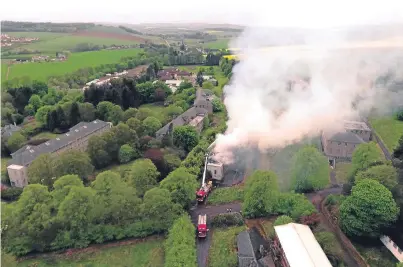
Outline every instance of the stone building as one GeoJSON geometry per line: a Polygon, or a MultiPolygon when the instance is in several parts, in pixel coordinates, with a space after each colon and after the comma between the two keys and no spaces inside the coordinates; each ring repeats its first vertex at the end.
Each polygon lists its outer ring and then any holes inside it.
{"type": "Polygon", "coordinates": [[[63,152],[71,150],[85,151],[87,147],[89,138],[92,136],[101,134],[111,128],[111,123],[99,120],[95,120],[91,122],[81,122],[71,128],[68,132],[46,142],[36,146],[30,145],[26,145],[15,152],[11,154],[12,158],[7,164],[7,169],[12,187],[13,186],[18,187],[25,187],[28,183],[27,167],[40,155],[47,153],[58,155],[63,152]]]}

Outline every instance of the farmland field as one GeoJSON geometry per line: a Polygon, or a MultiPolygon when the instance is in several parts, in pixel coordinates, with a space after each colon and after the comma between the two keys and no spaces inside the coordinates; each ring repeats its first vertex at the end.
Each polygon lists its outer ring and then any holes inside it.
{"type": "Polygon", "coordinates": [[[124,267],[128,266],[137,267],[146,267],[150,266],[157,267],[163,267],[164,255],[162,243],[162,239],[157,240],[150,240],[145,242],[125,245],[125,244],[117,246],[104,248],[91,248],[91,247],[84,252],[71,255],[72,256],[61,255],[50,257],[27,260],[19,262],[17,266],[25,267],[34,266],[40,267],[51,266],[68,267],[77,266],[90,266],[105,267],[109,266],[124,267]]]}
{"type": "Polygon", "coordinates": [[[218,39],[218,40],[211,42],[206,42],[202,45],[206,48],[217,49],[223,49],[228,48],[229,39],[218,39]]]}
{"type": "Polygon", "coordinates": [[[83,43],[88,43],[101,46],[104,45],[110,46],[111,45],[127,45],[139,43],[139,40],[133,36],[129,35],[124,35],[112,33],[92,32],[81,32],[74,35],[67,35],[52,39],[36,42],[22,46],[20,47],[27,49],[38,50],[42,52],[56,52],[66,50],[71,50],[75,48],[78,44],[83,43]]]}
{"type": "MultiPolygon", "coordinates": [[[[24,63],[11,65],[10,71],[8,79],[19,78],[25,76],[27,76],[34,80],[46,81],[49,76],[55,76],[62,75],[73,72],[81,68],[98,66],[104,64],[109,64],[118,63],[122,57],[133,56],[143,50],[139,49],[127,49],[125,50],[105,50],[89,52],[75,53],[71,54],[67,61],[63,62],[24,63]]],[[[5,80],[5,74],[7,73],[2,70],[2,80],[5,80]]]]}
{"type": "Polygon", "coordinates": [[[68,33],[62,33],[44,32],[5,32],[2,34],[6,34],[10,36],[17,37],[30,37],[34,38],[35,37],[39,38],[39,40],[38,42],[45,40],[53,39],[56,38],[68,35],[68,33]]]}

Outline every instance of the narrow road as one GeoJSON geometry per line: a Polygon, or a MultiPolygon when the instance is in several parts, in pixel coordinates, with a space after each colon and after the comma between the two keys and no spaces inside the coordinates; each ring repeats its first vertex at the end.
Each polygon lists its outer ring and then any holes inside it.
{"type": "MultiPolygon", "coordinates": [[[[198,215],[202,215],[206,214],[209,223],[213,217],[221,213],[226,213],[228,209],[232,209],[233,212],[237,212],[241,211],[241,203],[232,203],[230,204],[225,204],[216,206],[208,205],[210,206],[203,205],[199,205],[195,207],[190,211],[192,221],[196,226],[198,219],[198,215]]],[[[205,267],[207,264],[209,250],[212,238],[212,231],[209,231],[208,236],[204,239],[197,239],[197,259],[199,267],[205,267]]]]}

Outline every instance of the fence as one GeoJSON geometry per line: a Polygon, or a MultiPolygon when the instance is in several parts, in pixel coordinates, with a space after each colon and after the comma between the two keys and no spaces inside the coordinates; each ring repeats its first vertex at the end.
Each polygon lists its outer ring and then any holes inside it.
{"type": "Polygon", "coordinates": [[[342,243],[342,244],[347,250],[350,255],[356,262],[358,266],[363,267],[370,267],[365,260],[356,249],[349,239],[344,234],[339,227],[334,221],[330,213],[325,205],[325,201],[322,201],[321,206],[321,210],[326,219],[329,223],[329,225],[342,243]]]}

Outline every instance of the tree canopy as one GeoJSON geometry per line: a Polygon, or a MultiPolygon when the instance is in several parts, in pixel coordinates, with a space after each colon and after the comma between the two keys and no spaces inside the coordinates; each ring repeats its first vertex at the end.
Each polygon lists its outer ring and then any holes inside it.
{"type": "Polygon", "coordinates": [[[125,180],[136,189],[138,196],[142,197],[145,193],[147,191],[157,185],[157,178],[159,175],[157,169],[150,159],[138,159],[131,165],[130,170],[125,176],[125,180]]]}
{"type": "Polygon", "coordinates": [[[358,145],[356,149],[354,151],[352,157],[352,174],[350,175],[354,176],[358,171],[362,171],[367,169],[372,164],[377,161],[381,161],[383,157],[382,156],[381,152],[377,146],[375,142],[368,142],[370,143],[365,143],[358,145]]]}
{"type": "Polygon", "coordinates": [[[248,177],[245,189],[244,200],[242,207],[243,213],[246,217],[252,218],[265,216],[274,212],[275,203],[276,203],[279,192],[278,191],[277,177],[274,172],[268,171],[257,170],[249,177],[248,177]]]}
{"type": "Polygon", "coordinates": [[[396,170],[393,166],[389,165],[378,165],[370,167],[368,170],[358,172],[356,176],[355,177],[355,181],[356,183],[362,180],[367,179],[371,179],[376,180],[390,190],[392,190],[397,184],[397,172],[396,170]]]}
{"type": "Polygon", "coordinates": [[[399,213],[399,209],[393,199],[391,192],[384,186],[377,181],[370,179],[365,179],[358,182],[352,189],[351,195],[346,198],[342,203],[340,207],[340,225],[344,232],[349,236],[378,237],[386,227],[390,226],[394,222],[395,222],[399,213]]]}
{"type": "Polygon", "coordinates": [[[191,126],[187,125],[185,126],[181,126],[174,128],[173,135],[173,142],[175,146],[182,148],[189,152],[190,151],[197,145],[199,140],[199,136],[195,128],[191,126]]]}
{"type": "Polygon", "coordinates": [[[310,192],[308,191],[323,189],[329,182],[329,168],[327,159],[314,147],[308,146],[302,148],[297,152],[293,158],[292,167],[292,174],[293,186],[296,192],[310,192]]]}

